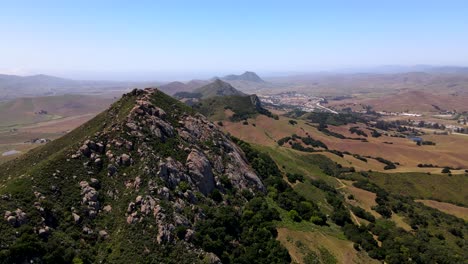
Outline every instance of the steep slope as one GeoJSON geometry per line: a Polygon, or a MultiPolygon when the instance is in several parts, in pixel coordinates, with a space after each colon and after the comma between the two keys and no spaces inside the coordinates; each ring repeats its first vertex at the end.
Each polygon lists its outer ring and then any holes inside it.
{"type": "Polygon", "coordinates": [[[220,121],[228,119],[232,121],[239,121],[256,116],[256,115],[261,114],[271,117],[273,117],[273,113],[262,107],[260,101],[256,95],[239,96],[234,95],[230,96],[213,97],[201,100],[192,107],[212,120],[220,121]]]}
{"type": "Polygon", "coordinates": [[[245,96],[245,94],[241,92],[236,89],[230,84],[219,79],[218,79],[208,84],[196,89],[191,92],[181,92],[174,94],[175,97],[180,99],[183,98],[195,98],[200,99],[198,98],[204,99],[212,97],[221,96],[230,96],[234,95],[239,96],[245,96]]]}
{"type": "MultiPolygon", "coordinates": [[[[211,209],[218,208],[232,212],[231,221],[237,219],[236,208],[246,203],[246,197],[266,191],[263,183],[247,163],[243,152],[225,135],[204,117],[156,89],[133,90],[95,118],[61,138],[54,141],[0,167],[0,211],[4,216],[0,224],[0,263],[68,263],[72,261],[90,263],[105,261],[109,263],[121,263],[151,261],[167,263],[194,263],[203,261],[211,263],[228,262],[233,251],[217,251],[229,247],[223,244],[216,246],[197,234],[211,234],[203,226],[211,209]]],[[[265,258],[270,262],[282,263],[289,257],[274,239],[274,231],[265,231],[261,236],[267,241],[254,246],[266,253],[265,258]]],[[[249,252],[249,244],[238,237],[243,230],[238,223],[229,233],[241,252],[249,252]]]]}
{"type": "Polygon", "coordinates": [[[247,71],[242,74],[238,75],[228,75],[222,78],[225,80],[230,81],[244,81],[257,82],[259,83],[264,82],[256,73],[248,71],[247,71]]]}
{"type": "Polygon", "coordinates": [[[228,83],[218,79],[213,82],[190,92],[180,92],[175,94],[174,96],[187,104],[192,106],[200,112],[211,119],[219,121],[228,118],[233,121],[239,121],[253,116],[257,114],[264,114],[271,117],[272,115],[270,112],[262,107],[259,98],[255,95],[248,95],[236,89],[228,83]]]}

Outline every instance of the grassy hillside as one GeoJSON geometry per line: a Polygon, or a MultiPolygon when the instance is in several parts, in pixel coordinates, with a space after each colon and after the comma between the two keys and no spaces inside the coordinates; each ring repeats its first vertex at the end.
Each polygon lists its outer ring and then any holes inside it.
{"type": "Polygon", "coordinates": [[[266,114],[271,116],[271,113],[265,110],[256,104],[255,105],[255,100],[254,95],[248,96],[230,95],[232,96],[223,96],[211,97],[200,101],[198,104],[194,105],[194,109],[198,111],[212,120],[227,120],[238,121],[252,117],[256,116],[259,114],[266,114]]]}
{"type": "Polygon", "coordinates": [[[466,192],[466,188],[468,185],[468,177],[464,175],[453,175],[449,176],[446,174],[431,174],[429,175],[425,173],[396,173],[388,174],[375,172],[369,174],[369,180],[392,193],[400,194],[402,195],[420,199],[429,199],[458,204],[468,207],[468,195],[466,192]]]}

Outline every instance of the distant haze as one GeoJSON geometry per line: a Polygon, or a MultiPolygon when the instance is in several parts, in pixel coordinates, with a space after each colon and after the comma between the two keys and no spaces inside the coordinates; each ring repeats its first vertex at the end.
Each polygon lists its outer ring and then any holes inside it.
{"type": "Polygon", "coordinates": [[[75,79],[133,80],[137,81],[206,78],[250,70],[264,76],[287,73],[366,69],[384,65],[468,65],[468,2],[459,0],[443,1],[414,0],[376,1],[281,1],[208,1],[143,1],[122,3],[105,1],[5,1],[0,9],[0,73],[15,74],[36,74],[41,73],[75,79]]]}

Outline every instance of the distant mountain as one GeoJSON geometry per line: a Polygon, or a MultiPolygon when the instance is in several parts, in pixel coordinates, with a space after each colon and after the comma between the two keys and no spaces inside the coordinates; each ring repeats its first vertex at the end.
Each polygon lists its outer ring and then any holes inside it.
{"type": "Polygon", "coordinates": [[[0,101],[12,99],[20,97],[43,96],[72,93],[75,94],[79,94],[100,93],[112,91],[124,91],[131,88],[140,87],[146,87],[155,85],[157,83],[127,82],[101,81],[81,80],[74,80],[45,75],[21,76],[0,74],[0,101]]]}
{"type": "Polygon", "coordinates": [[[345,73],[349,74],[358,73],[363,73],[386,74],[395,74],[415,72],[436,73],[444,73],[453,74],[468,73],[468,67],[456,66],[445,66],[423,65],[414,65],[410,66],[396,65],[385,65],[376,67],[356,68],[350,68],[337,70],[329,73],[341,73],[341,74],[345,73]]]}
{"type": "Polygon", "coordinates": [[[168,83],[160,86],[158,88],[162,91],[166,93],[166,94],[173,95],[179,92],[190,92],[209,83],[208,81],[202,80],[192,80],[186,83],[185,83],[177,81],[168,83]]]}
{"type": "Polygon", "coordinates": [[[256,82],[260,83],[264,82],[256,73],[248,71],[247,71],[240,75],[228,75],[222,78],[223,79],[227,81],[245,81],[256,82]]]}
{"type": "Polygon", "coordinates": [[[236,89],[230,84],[217,78],[214,82],[194,90],[193,92],[179,92],[174,95],[175,98],[179,99],[213,120],[221,120],[228,119],[232,121],[241,121],[259,114],[263,114],[268,116],[273,117],[272,113],[262,107],[260,100],[255,94],[249,95],[242,92],[236,89]]]}
{"type": "Polygon", "coordinates": [[[174,98],[175,97],[179,99],[186,98],[191,98],[204,99],[213,97],[226,96],[238,95],[239,96],[247,96],[244,93],[236,89],[230,84],[219,79],[216,79],[215,81],[206,85],[196,89],[191,92],[179,92],[174,94],[174,98]]]}
{"type": "Polygon", "coordinates": [[[229,96],[234,95],[245,96],[246,94],[236,89],[230,84],[219,79],[218,79],[213,82],[204,86],[194,90],[194,93],[200,93],[202,96],[202,98],[206,98],[218,96],[229,96]]]}

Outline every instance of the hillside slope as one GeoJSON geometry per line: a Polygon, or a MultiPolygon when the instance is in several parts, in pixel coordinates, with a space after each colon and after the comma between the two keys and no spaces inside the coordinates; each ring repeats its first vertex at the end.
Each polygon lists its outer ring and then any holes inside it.
{"type": "MultiPolygon", "coordinates": [[[[204,117],[156,89],[133,90],[101,114],[68,134],[42,147],[35,149],[15,160],[0,166],[0,210],[4,217],[0,224],[0,263],[95,263],[103,261],[110,263],[139,263],[153,261],[166,263],[229,262],[236,255],[246,261],[253,256],[245,255],[252,250],[264,252],[260,257],[267,263],[284,263],[290,257],[274,238],[275,232],[258,227],[258,232],[263,232],[255,244],[242,235],[244,231],[240,219],[234,205],[242,206],[256,193],[263,193],[266,189],[259,177],[248,164],[242,151],[226,136],[204,117]],[[213,244],[219,231],[212,233],[211,228],[222,223],[220,227],[227,228],[230,239],[236,241],[236,248],[224,244],[213,244]],[[209,218],[232,222],[209,223],[209,218]]],[[[258,225],[247,221],[247,227],[258,225]]]]}

